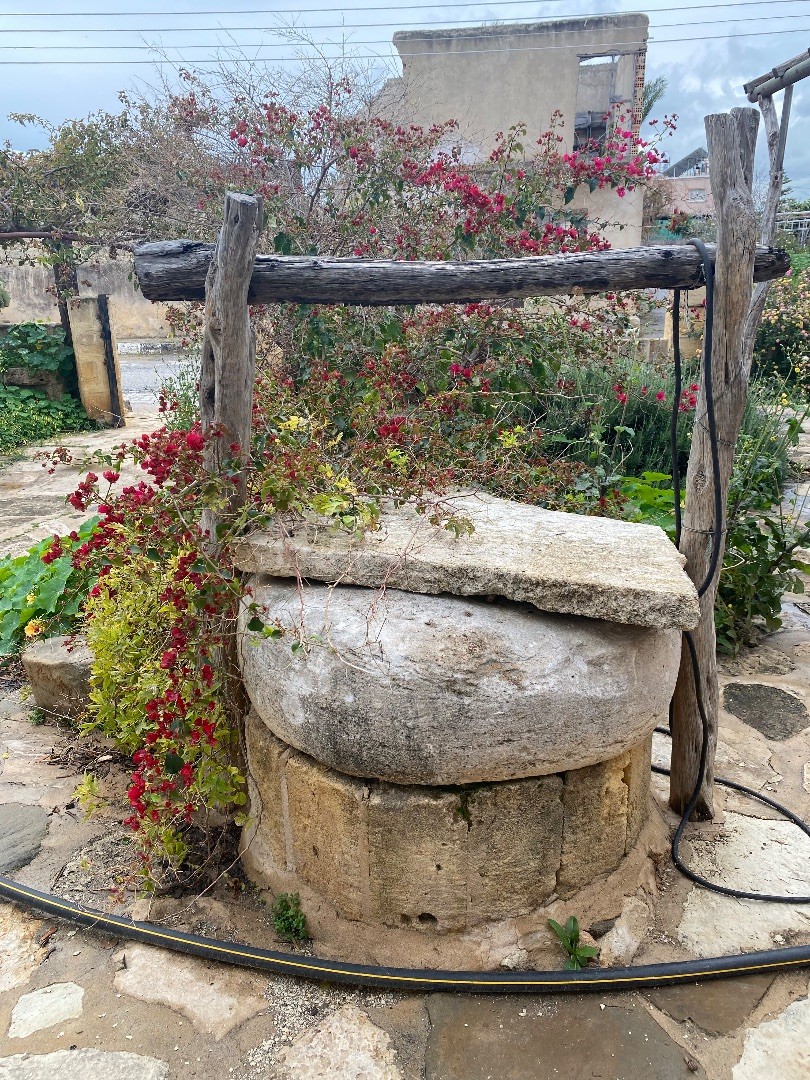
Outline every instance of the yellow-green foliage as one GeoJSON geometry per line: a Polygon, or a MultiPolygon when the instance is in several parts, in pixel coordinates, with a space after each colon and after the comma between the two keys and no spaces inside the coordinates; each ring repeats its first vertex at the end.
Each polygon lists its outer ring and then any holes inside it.
{"type": "Polygon", "coordinates": [[[186,852],[176,828],[197,809],[216,808],[222,810],[245,803],[244,780],[233,762],[235,734],[227,722],[223,704],[222,677],[199,651],[198,642],[189,638],[180,629],[188,615],[197,620],[197,589],[192,581],[177,575],[183,552],[161,558],[130,554],[127,561],[114,565],[92,592],[88,604],[88,640],[94,654],[91,682],[92,718],[87,726],[111,736],[119,748],[132,754],[137,767],[128,795],[133,814],[128,823],[140,834],[145,847],[158,850],[177,865],[186,852]]]}

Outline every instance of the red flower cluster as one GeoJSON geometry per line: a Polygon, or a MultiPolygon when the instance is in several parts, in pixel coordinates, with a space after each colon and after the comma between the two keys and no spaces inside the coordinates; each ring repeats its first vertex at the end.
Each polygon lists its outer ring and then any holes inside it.
{"type": "MultiPolygon", "coordinates": [[[[111,487],[120,480],[120,463],[129,455],[151,478],[112,493],[97,507],[102,519],[89,539],[71,553],[74,567],[96,570],[99,581],[90,591],[89,618],[93,617],[94,605],[114,595],[109,583],[113,568],[140,559],[166,574],[166,565],[172,567],[159,599],[168,622],[163,649],[152,660],[163,684],[163,691],[145,702],[139,728],[141,744],[133,754],[134,771],[128,792],[131,811],[125,822],[141,836],[147,855],[153,825],[159,830],[189,819],[199,800],[197,763],[201,755],[227,754],[228,740],[221,701],[221,679],[211,658],[222,643],[220,618],[233,607],[234,596],[227,579],[210,568],[202,549],[203,539],[196,524],[200,503],[200,484],[207,482],[199,460],[207,441],[198,429],[186,432],[162,430],[142,436],[118,452],[115,467],[101,473],[111,487]]],[[[84,509],[99,500],[98,475],[90,472],[70,501],[84,509]]],[[[50,562],[64,553],[56,541],[45,556],[50,562]]]]}

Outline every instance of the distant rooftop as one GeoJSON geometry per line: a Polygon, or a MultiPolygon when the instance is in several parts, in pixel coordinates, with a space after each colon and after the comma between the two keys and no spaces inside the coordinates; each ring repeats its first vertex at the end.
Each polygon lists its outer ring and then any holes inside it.
{"type": "Polygon", "coordinates": [[[663,174],[665,177],[676,178],[684,176],[706,175],[708,171],[708,152],[706,148],[699,147],[666,169],[663,174]]]}

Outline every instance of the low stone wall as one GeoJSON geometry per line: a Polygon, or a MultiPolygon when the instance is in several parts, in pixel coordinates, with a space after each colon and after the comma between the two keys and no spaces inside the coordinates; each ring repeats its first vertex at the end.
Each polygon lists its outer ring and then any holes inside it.
{"type": "Polygon", "coordinates": [[[553,896],[567,898],[596,878],[616,870],[634,846],[648,814],[651,739],[608,761],[562,774],[460,787],[402,786],[345,776],[277,740],[253,711],[246,722],[252,822],[243,839],[243,864],[254,879],[272,887],[291,873],[330,903],[341,918],[391,927],[433,931],[465,931],[485,923],[528,914],[553,896]]]}

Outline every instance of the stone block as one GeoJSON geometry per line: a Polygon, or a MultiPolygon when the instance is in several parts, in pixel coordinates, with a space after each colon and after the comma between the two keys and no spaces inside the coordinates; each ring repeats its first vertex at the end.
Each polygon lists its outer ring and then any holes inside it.
{"type": "Polygon", "coordinates": [[[243,677],[254,707],[277,737],[339,772],[404,785],[461,785],[559,773],[616,757],[647,738],[671,699],[680,660],[680,633],[543,613],[525,604],[411,594],[388,587],[383,596],[371,589],[316,584],[298,589],[293,581],[253,584],[254,599],[265,608],[265,619],[322,642],[292,653],[287,639],[275,640],[247,631],[247,606],[241,621],[243,677]]]}
{"type": "MultiPolygon", "coordinates": [[[[649,815],[650,784],[652,748],[652,733],[642,743],[628,752],[625,759],[624,782],[627,788],[627,831],[625,851],[629,852],[636,842],[641,830],[649,815]]],[[[665,724],[665,718],[661,718],[661,724],[665,724]]]]}
{"type": "Polygon", "coordinates": [[[60,718],[77,719],[83,714],[89,704],[90,678],[93,655],[83,638],[76,638],[71,648],[69,637],[59,636],[33,642],[22,653],[21,657],[37,706],[45,712],[60,718]]]}
{"type": "Polygon", "coordinates": [[[563,817],[562,778],[557,775],[540,778],[486,785],[472,790],[467,799],[469,888],[471,912],[494,920],[523,914],[539,905],[555,891],[561,851],[563,817]]]}
{"type": "Polygon", "coordinates": [[[245,722],[245,737],[247,754],[250,807],[250,818],[242,837],[242,858],[246,865],[258,870],[269,861],[276,868],[284,870],[287,866],[284,804],[286,800],[284,789],[284,767],[287,759],[292,752],[288,746],[276,739],[257,715],[251,710],[245,722]]]}
{"type": "Polygon", "coordinates": [[[414,925],[433,930],[456,930],[466,927],[468,916],[467,856],[466,847],[468,828],[460,793],[420,788],[403,788],[381,783],[372,793],[368,805],[368,831],[370,910],[372,918],[391,926],[414,925]]]}
{"type": "Polygon", "coordinates": [[[625,761],[623,757],[566,773],[563,790],[563,809],[564,815],[561,860],[556,890],[562,898],[569,896],[598,877],[616,869],[625,855],[627,836],[628,808],[628,788],[624,780],[625,761]]]}
{"type": "Polygon", "coordinates": [[[367,796],[365,787],[356,780],[325,768],[301,754],[292,754],[287,761],[285,773],[287,790],[289,833],[291,840],[292,869],[308,884],[334,903],[347,918],[360,919],[364,913],[364,898],[367,891],[368,869],[365,835],[364,806],[367,796]]]}
{"type": "Polygon", "coordinates": [[[244,867],[254,879],[291,892],[298,886],[329,906],[338,917],[374,926],[430,932],[464,931],[509,921],[536,911],[556,892],[565,897],[619,866],[626,853],[629,805],[643,787],[632,774],[649,756],[649,743],[605,763],[564,774],[464,787],[403,786],[354,779],[286,747],[267,731],[259,718],[251,713],[246,724],[251,794],[251,821],[243,833],[244,867]]]}
{"type": "Polygon", "coordinates": [[[658,526],[556,512],[476,493],[447,496],[446,503],[456,517],[467,519],[474,531],[460,536],[432,524],[411,505],[384,508],[378,529],[364,534],[335,530],[331,520],[310,520],[297,524],[284,521],[274,530],[256,531],[235,547],[237,569],[274,576],[399,589],[422,594],[448,593],[459,596],[500,596],[547,611],[578,615],[612,622],[665,629],[692,629],[700,617],[696,590],[683,568],[684,559],[658,526]]]}

